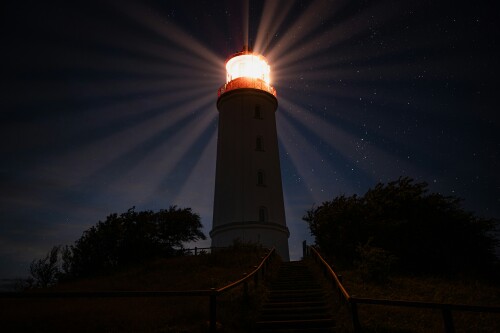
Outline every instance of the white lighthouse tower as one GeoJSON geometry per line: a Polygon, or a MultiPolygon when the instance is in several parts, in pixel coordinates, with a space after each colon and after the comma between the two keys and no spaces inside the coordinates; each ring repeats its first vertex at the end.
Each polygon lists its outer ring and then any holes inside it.
{"type": "Polygon", "coordinates": [[[259,243],[267,247],[275,247],[283,260],[289,261],[288,241],[289,231],[286,225],[277,137],[275,113],[278,105],[275,89],[270,85],[270,67],[265,58],[246,49],[231,56],[226,63],[227,81],[218,91],[217,107],[219,111],[216,175],[213,218],[213,226],[210,234],[213,246],[230,246],[236,238],[244,242],[259,243]]]}

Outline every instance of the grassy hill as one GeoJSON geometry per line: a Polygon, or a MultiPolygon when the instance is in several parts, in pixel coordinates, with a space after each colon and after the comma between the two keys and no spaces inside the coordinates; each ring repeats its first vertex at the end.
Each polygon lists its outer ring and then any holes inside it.
{"type": "MultiPolygon", "coordinates": [[[[0,330],[6,332],[198,332],[206,332],[209,310],[208,297],[136,298],[62,299],[0,299],[0,330]]],[[[125,268],[112,275],[85,279],[65,283],[49,289],[59,291],[91,291],[134,290],[147,291],[194,290],[218,288],[241,278],[243,273],[250,272],[260,261],[264,251],[253,248],[236,247],[228,250],[222,250],[209,255],[191,256],[155,260],[141,265],[125,268]]],[[[218,298],[217,318],[226,332],[237,332],[243,329],[245,322],[251,315],[252,303],[243,308],[241,287],[218,298]]]]}
{"type": "MultiPolygon", "coordinates": [[[[486,279],[458,276],[454,278],[438,276],[427,276],[393,275],[385,283],[375,283],[361,279],[362,274],[356,270],[345,270],[337,272],[343,276],[343,283],[350,295],[367,298],[417,301],[488,306],[500,306],[500,283],[486,279]]],[[[359,316],[364,332],[423,332],[444,332],[442,314],[440,310],[368,305],[359,305],[359,316]]],[[[500,332],[500,313],[495,313],[452,312],[456,332],[500,332]]],[[[339,312],[339,332],[350,331],[351,326],[350,317],[344,306],[339,312]]]]}

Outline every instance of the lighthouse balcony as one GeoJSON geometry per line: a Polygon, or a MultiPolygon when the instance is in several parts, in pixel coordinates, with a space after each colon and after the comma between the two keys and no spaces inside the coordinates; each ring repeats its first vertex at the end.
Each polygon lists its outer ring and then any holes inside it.
{"type": "Polygon", "coordinates": [[[276,92],[275,88],[268,84],[264,80],[257,78],[243,77],[239,77],[235,79],[230,81],[222,86],[218,90],[218,97],[227,92],[232,90],[246,88],[250,88],[262,90],[267,92],[271,94],[276,97],[276,92]]]}

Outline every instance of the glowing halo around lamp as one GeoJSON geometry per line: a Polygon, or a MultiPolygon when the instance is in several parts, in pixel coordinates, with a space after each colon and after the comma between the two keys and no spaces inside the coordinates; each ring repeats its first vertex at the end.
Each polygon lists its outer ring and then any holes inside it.
{"type": "Polygon", "coordinates": [[[242,77],[255,78],[260,79],[270,85],[270,67],[264,57],[259,55],[251,54],[243,54],[232,57],[228,60],[226,64],[227,78],[227,83],[237,78],[242,77]]]}
{"type": "Polygon", "coordinates": [[[276,98],[276,91],[270,84],[270,67],[265,58],[261,55],[255,54],[249,51],[244,50],[231,56],[226,62],[226,82],[218,91],[218,95],[219,97],[226,92],[236,89],[243,88],[250,88],[263,90],[275,96],[276,98]]]}

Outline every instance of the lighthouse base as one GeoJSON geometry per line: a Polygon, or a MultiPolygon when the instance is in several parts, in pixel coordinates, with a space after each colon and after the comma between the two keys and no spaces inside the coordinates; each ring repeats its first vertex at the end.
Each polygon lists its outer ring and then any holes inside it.
{"type": "Polygon", "coordinates": [[[235,222],[216,227],[210,233],[213,247],[224,247],[232,245],[236,239],[245,243],[255,243],[270,248],[274,247],[284,262],[285,261],[289,261],[289,251],[288,242],[289,232],[288,228],[276,223],[262,222],[235,222]]]}

